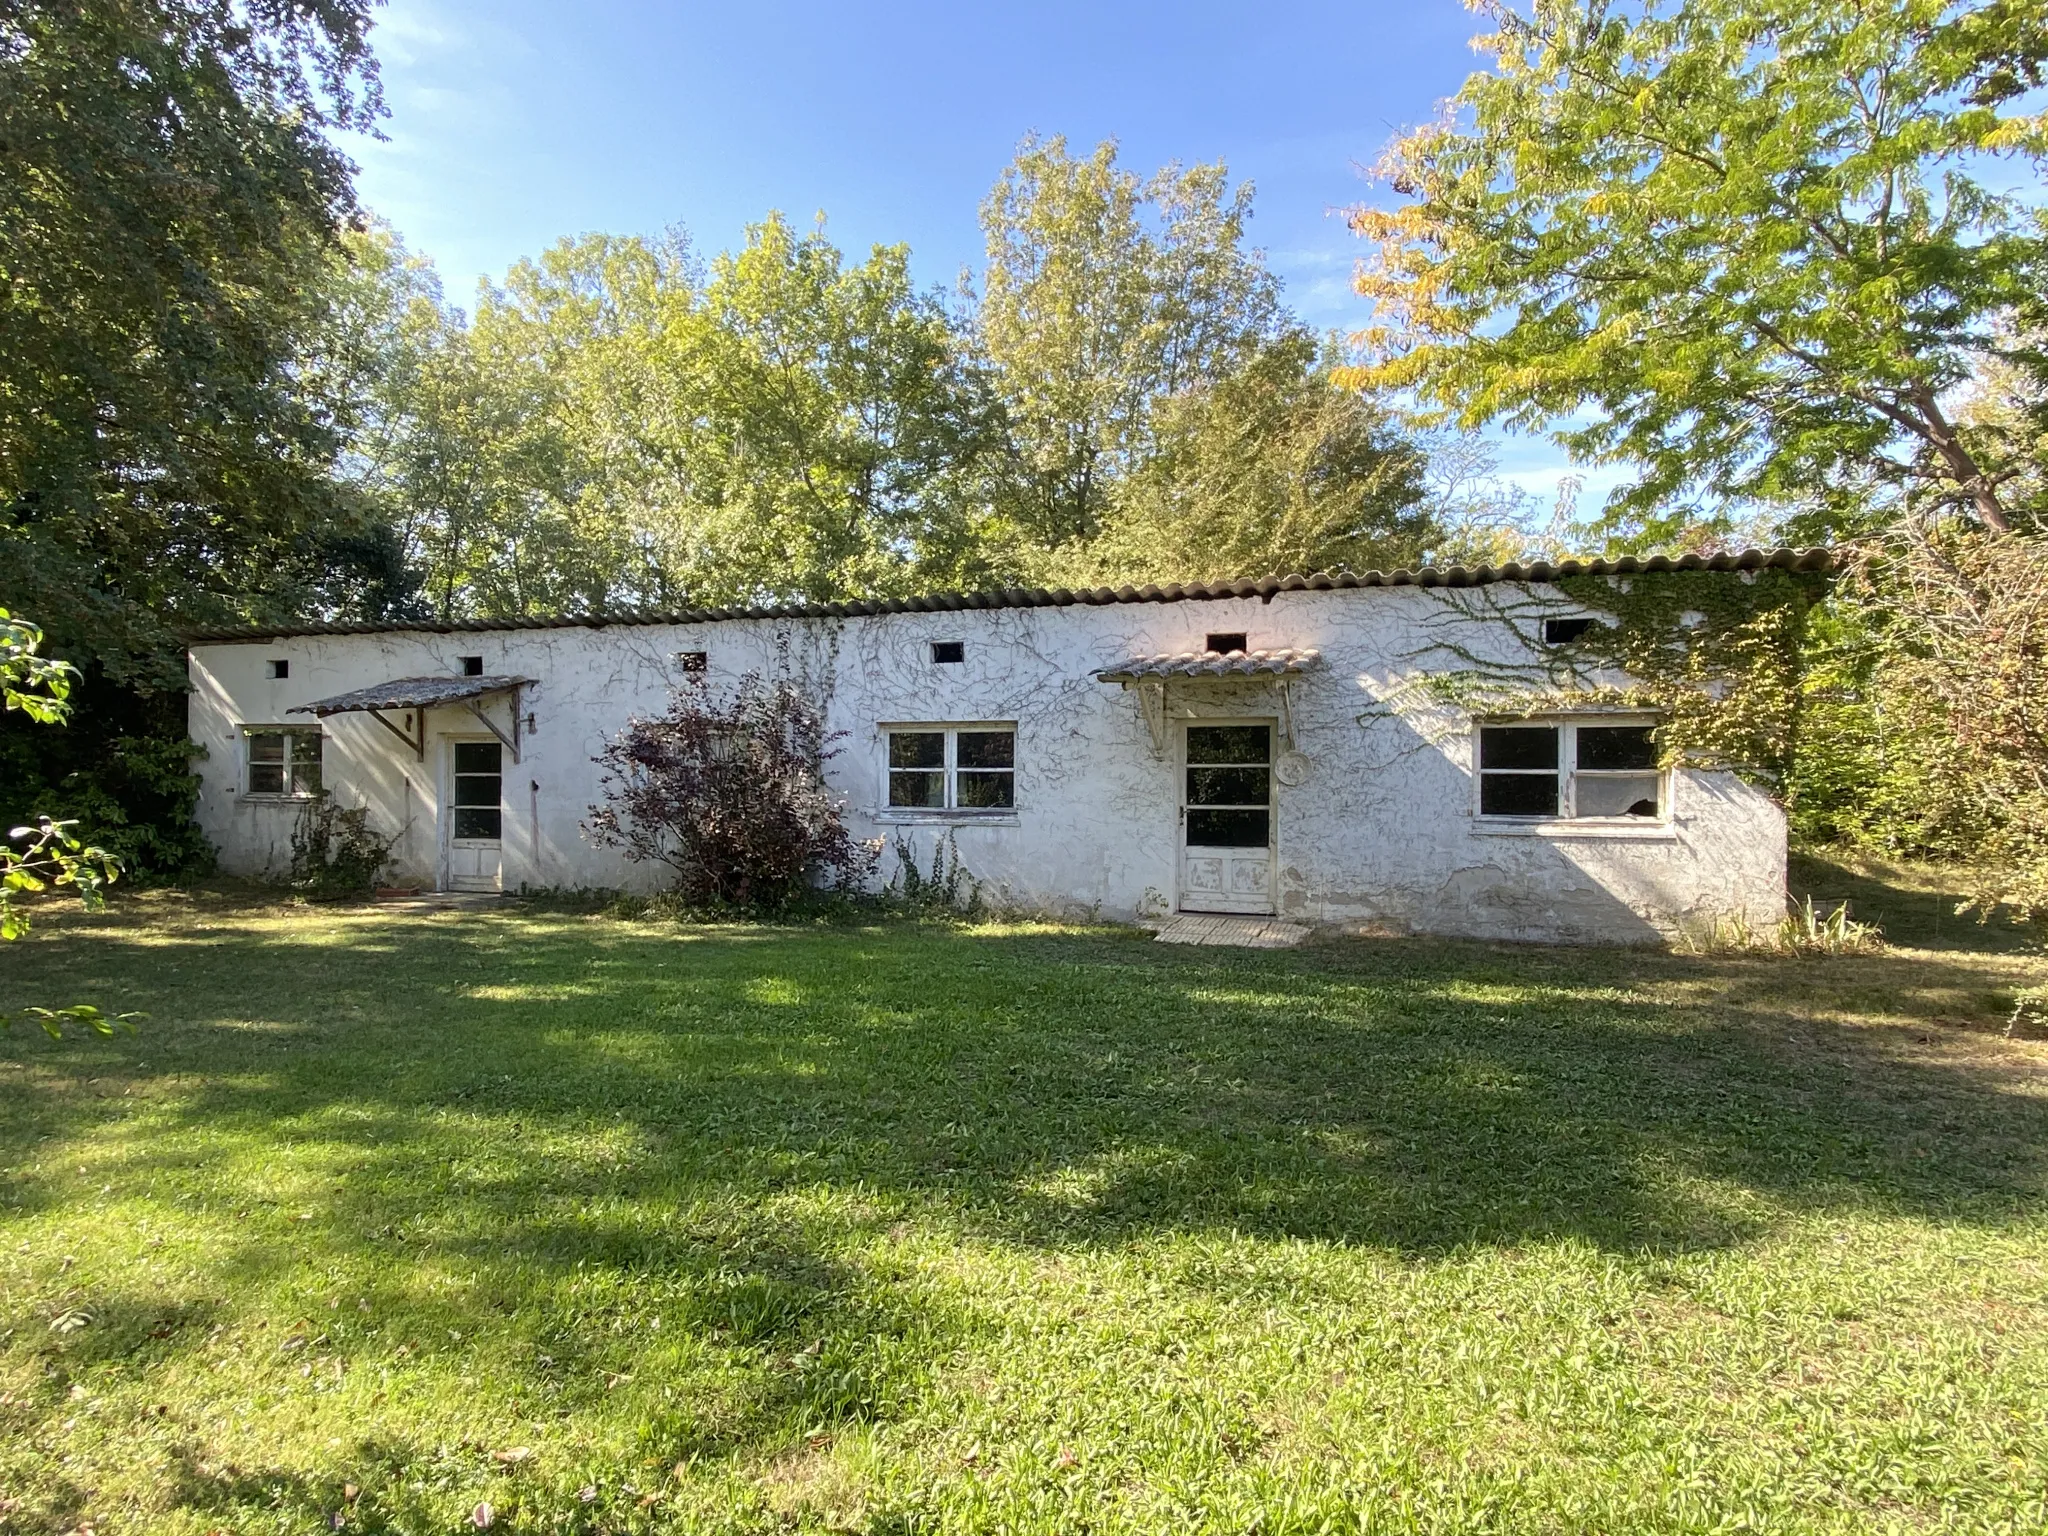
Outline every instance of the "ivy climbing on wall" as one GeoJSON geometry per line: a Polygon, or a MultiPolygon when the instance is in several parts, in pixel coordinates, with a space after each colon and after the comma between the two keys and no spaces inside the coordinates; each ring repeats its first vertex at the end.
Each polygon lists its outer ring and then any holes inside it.
{"type": "Polygon", "coordinates": [[[1781,794],[1797,751],[1802,683],[1802,640],[1809,612],[1826,591],[1825,572],[1771,568],[1753,572],[1682,571],[1562,576],[1544,584],[1431,589],[1440,607],[1441,631],[1409,656],[1419,667],[1364,717],[1437,710],[1453,730],[1472,717],[1513,718],[1566,711],[1653,710],[1661,717],[1657,737],[1664,764],[1728,769],[1781,794]],[[1512,646],[1482,651],[1459,637],[1474,618],[1495,622],[1514,638],[1512,646]],[[1572,625],[1569,639],[1551,636],[1555,624],[1572,625]]]}

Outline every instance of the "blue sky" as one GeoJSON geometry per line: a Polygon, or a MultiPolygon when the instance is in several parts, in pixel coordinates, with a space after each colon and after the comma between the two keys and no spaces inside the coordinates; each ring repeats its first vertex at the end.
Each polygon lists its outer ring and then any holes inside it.
{"type": "MultiPolygon", "coordinates": [[[[1280,0],[1255,5],[1098,3],[834,5],[802,0],[710,5],[631,0],[388,0],[374,34],[391,110],[383,142],[352,140],[364,200],[437,262],[454,300],[565,233],[652,232],[680,222],[707,253],[739,242],[746,224],[775,207],[801,220],[823,210],[841,247],[907,241],[920,282],[949,284],[963,265],[980,265],[977,205],[1025,132],[1064,133],[1077,147],[1115,136],[1129,168],[1219,158],[1258,187],[1253,233],[1304,319],[1343,328],[1361,319],[1347,279],[1358,248],[1335,211],[1373,194],[1359,173],[1395,131],[1428,117],[1478,63],[1467,44],[1480,22],[1453,0],[1333,4],[1280,0]]],[[[1529,441],[1504,444],[1504,466],[1533,490],[1546,491],[1562,468],[1555,448],[1529,441]]]]}

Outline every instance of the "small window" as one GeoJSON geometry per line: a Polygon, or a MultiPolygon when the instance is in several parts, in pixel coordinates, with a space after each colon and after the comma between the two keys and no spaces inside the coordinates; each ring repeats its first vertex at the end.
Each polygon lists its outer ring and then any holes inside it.
{"type": "Polygon", "coordinates": [[[680,672],[687,674],[704,674],[708,667],[708,653],[702,650],[679,652],[676,657],[680,672]]]}
{"type": "Polygon", "coordinates": [[[288,659],[271,659],[266,662],[266,674],[271,679],[287,679],[290,674],[290,664],[288,659]]]}
{"type": "Polygon", "coordinates": [[[315,730],[262,730],[246,730],[245,794],[252,796],[284,798],[309,798],[322,793],[322,736],[315,730]]]}
{"type": "Polygon", "coordinates": [[[1234,653],[1243,653],[1247,651],[1247,635],[1243,632],[1220,632],[1207,635],[1205,641],[1205,650],[1210,653],[1226,655],[1234,653]]]}
{"type": "Polygon", "coordinates": [[[964,662],[964,641],[938,641],[931,644],[931,659],[934,664],[959,664],[964,662]]]}
{"type": "Polygon", "coordinates": [[[482,676],[484,671],[484,658],[480,656],[464,656],[459,658],[462,676],[482,676]]]}
{"type": "Polygon", "coordinates": [[[1663,814],[1663,778],[1651,724],[1563,723],[1481,726],[1479,744],[1480,814],[1524,818],[1660,818],[1663,814]]]}
{"type": "Polygon", "coordinates": [[[1544,620],[1544,640],[1547,645],[1554,646],[1568,645],[1580,639],[1593,629],[1596,621],[1590,618],[1550,618],[1544,620]]]}
{"type": "Polygon", "coordinates": [[[888,731],[888,805],[893,809],[975,812],[1014,810],[1015,734],[1013,727],[974,727],[963,728],[915,727],[888,731]]]}

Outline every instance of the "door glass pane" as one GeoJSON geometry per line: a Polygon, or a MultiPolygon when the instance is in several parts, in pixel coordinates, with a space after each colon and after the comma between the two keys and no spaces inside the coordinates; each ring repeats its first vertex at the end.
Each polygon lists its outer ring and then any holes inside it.
{"type": "Polygon", "coordinates": [[[457,776],[455,780],[455,804],[465,806],[496,806],[499,802],[502,781],[498,775],[466,774],[457,776]]]}
{"type": "Polygon", "coordinates": [[[1581,726],[1577,732],[1577,768],[1584,770],[1654,770],[1657,766],[1653,732],[1651,727],[1599,727],[1581,726]]]}
{"type": "Polygon", "coordinates": [[[1580,775],[1576,782],[1576,813],[1581,816],[1638,816],[1655,818],[1659,813],[1660,776],[1655,774],[1631,775],[1624,774],[1608,775],[1580,775]]]}
{"type": "Polygon", "coordinates": [[[889,737],[890,765],[891,769],[938,769],[944,766],[944,732],[891,732],[889,737]]]}
{"type": "Polygon", "coordinates": [[[1520,816],[1554,816],[1558,814],[1558,779],[1554,773],[1486,773],[1481,776],[1481,813],[1487,815],[1520,816]]]}
{"type": "Polygon", "coordinates": [[[961,731],[957,738],[957,766],[963,769],[1007,769],[1014,766],[1014,733],[1010,731],[961,731]]]}
{"type": "Polygon", "coordinates": [[[1192,808],[1187,811],[1186,841],[1189,846],[1210,848],[1265,847],[1269,845],[1269,814],[1267,810],[1232,810],[1192,808]]]}
{"type": "Polygon", "coordinates": [[[454,812],[452,835],[458,839],[497,840],[501,835],[501,778],[502,748],[497,742],[461,742],[454,745],[454,812]]]}
{"type": "Polygon", "coordinates": [[[501,811],[497,806],[457,805],[454,812],[453,835],[457,839],[499,840],[501,836],[501,811]]]}
{"type": "Polygon", "coordinates": [[[1509,727],[1483,727],[1481,733],[1480,766],[1484,769],[1555,769],[1558,765],[1558,728],[1554,726],[1513,726],[1509,727]]]}
{"type": "Polygon", "coordinates": [[[1268,769],[1262,766],[1236,767],[1197,767],[1187,768],[1187,802],[1191,805],[1265,805],[1269,799],[1268,769]]]}
{"type": "Polygon", "coordinates": [[[1188,764],[1262,764],[1270,761],[1270,729],[1265,726],[1189,726],[1186,732],[1187,760],[1188,764]]]}

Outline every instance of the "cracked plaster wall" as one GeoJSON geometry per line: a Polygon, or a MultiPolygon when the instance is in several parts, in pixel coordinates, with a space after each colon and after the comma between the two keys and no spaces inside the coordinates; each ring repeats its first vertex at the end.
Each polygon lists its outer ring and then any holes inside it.
{"type": "MultiPolygon", "coordinates": [[[[1401,587],[1219,600],[435,635],[409,632],[196,645],[190,654],[192,736],[205,750],[197,818],[230,872],[273,875],[286,864],[296,806],[240,795],[242,725],[312,723],[289,707],[402,676],[459,673],[459,656],[482,654],[486,673],[531,676],[522,707],[535,721],[520,764],[505,763],[504,885],[653,888],[661,873],[584,842],[578,827],[598,789],[593,757],[630,715],[659,712],[676,677],[677,652],[705,650],[712,682],[786,663],[829,699],[830,726],[847,734],[828,772],[858,837],[905,838],[928,863],[935,839],[952,827],[961,861],[998,904],[1124,918],[1166,910],[1175,898],[1179,806],[1175,744],[1157,755],[1136,695],[1095,681],[1094,672],[1138,654],[1201,648],[1207,632],[1246,630],[1251,647],[1316,646],[1325,665],[1295,684],[1294,741],[1312,766],[1304,784],[1277,789],[1278,905],[1283,917],[1356,927],[1550,941],[1649,941],[1720,914],[1767,926],[1783,913],[1785,818],[1768,796],[1728,774],[1675,771],[1667,824],[1492,832],[1474,816],[1473,730],[1465,712],[1417,700],[1412,678],[1483,659],[1516,665],[1539,618],[1574,611],[1547,587],[1448,591],[1401,587]],[[1017,725],[1016,815],[994,822],[892,814],[885,808],[885,725],[1003,723],[1017,725]],[[965,641],[963,664],[933,665],[934,640],[965,641]],[[267,658],[289,659],[288,679],[265,677],[267,658]]],[[[431,710],[424,763],[366,714],[325,720],[325,781],[344,804],[368,804],[374,826],[396,834],[399,879],[431,884],[443,879],[438,808],[451,740],[483,733],[464,709],[431,710]]],[[[1170,683],[1169,718],[1281,719],[1279,688],[1268,681],[1170,683]]],[[[498,700],[492,718],[509,728],[509,706],[498,700]]],[[[891,877],[897,860],[885,851],[878,874],[891,877]]]]}

